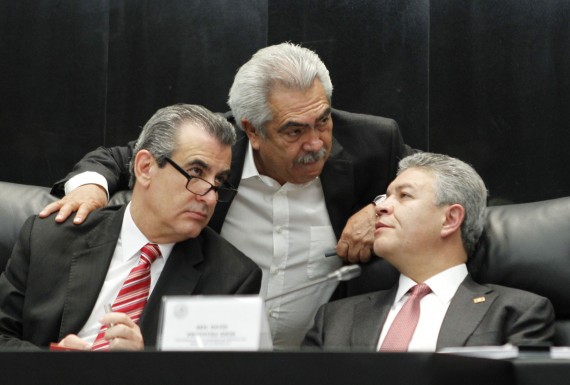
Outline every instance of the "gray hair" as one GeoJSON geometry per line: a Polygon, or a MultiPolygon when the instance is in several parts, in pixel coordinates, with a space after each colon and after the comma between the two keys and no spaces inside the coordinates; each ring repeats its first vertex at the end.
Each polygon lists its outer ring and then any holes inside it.
{"type": "Polygon", "coordinates": [[[239,127],[243,130],[242,121],[245,117],[255,128],[262,138],[266,138],[265,124],[273,119],[272,113],[268,101],[270,92],[276,85],[295,90],[306,90],[310,88],[317,76],[323,86],[329,103],[331,103],[333,86],[327,69],[316,53],[306,48],[290,43],[283,43],[261,49],[246,63],[238,70],[229,93],[228,103],[239,127]]]}
{"type": "Polygon", "coordinates": [[[469,256],[473,250],[483,230],[485,219],[485,210],[487,198],[487,189],[482,179],[470,165],[458,159],[446,155],[423,152],[411,155],[401,160],[399,164],[398,175],[410,168],[420,168],[428,170],[435,174],[435,183],[436,205],[459,204],[465,209],[465,217],[461,227],[461,234],[464,247],[469,256]]]}
{"type": "Polygon", "coordinates": [[[176,140],[177,134],[181,126],[185,123],[190,123],[203,127],[212,137],[217,139],[221,144],[231,146],[236,143],[236,134],[233,125],[220,115],[215,114],[202,106],[186,104],[178,104],[160,109],[153,115],[145,125],[135,145],[132,158],[129,165],[130,173],[130,180],[129,185],[132,189],[135,183],[134,164],[135,155],[141,150],[146,148],[155,158],[159,167],[163,167],[166,161],[165,158],[170,157],[176,148],[176,140]]]}

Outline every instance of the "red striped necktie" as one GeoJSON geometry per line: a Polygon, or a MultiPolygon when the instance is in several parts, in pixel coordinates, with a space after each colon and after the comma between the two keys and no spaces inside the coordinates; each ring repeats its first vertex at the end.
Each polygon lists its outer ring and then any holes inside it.
{"type": "Polygon", "coordinates": [[[382,351],[407,351],[419,319],[420,313],[420,300],[431,291],[430,287],[425,284],[419,284],[410,289],[411,294],[402,307],[396,316],[379,350],[382,351]]]}
{"type": "MultiPolygon", "coordinates": [[[[138,263],[130,272],[118,294],[112,306],[112,311],[125,313],[137,324],[148,299],[151,278],[150,273],[151,264],[161,255],[158,245],[151,243],[147,243],[141,250],[141,255],[138,263]]],[[[92,346],[91,350],[109,350],[109,342],[104,337],[107,327],[103,325],[92,346]]]]}

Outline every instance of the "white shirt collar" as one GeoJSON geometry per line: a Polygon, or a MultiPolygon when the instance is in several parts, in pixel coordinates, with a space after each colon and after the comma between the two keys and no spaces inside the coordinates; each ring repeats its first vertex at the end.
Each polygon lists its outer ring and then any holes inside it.
{"type": "MultiPolygon", "coordinates": [[[[131,203],[129,202],[125,211],[120,235],[120,239],[122,247],[122,254],[120,257],[123,262],[139,256],[140,249],[145,245],[150,242],[137,226],[132,217],[130,211],[131,203]]],[[[165,262],[174,247],[174,243],[169,243],[167,244],[158,244],[161,254],[165,262]]]]}
{"type": "Polygon", "coordinates": [[[252,147],[250,142],[248,141],[245,157],[244,161],[244,165],[242,175],[242,180],[258,176],[261,177],[255,165],[253,157],[253,152],[252,147]]]}
{"type": "MultiPolygon", "coordinates": [[[[468,274],[467,268],[465,264],[461,264],[447,269],[431,277],[424,282],[431,288],[433,294],[444,304],[449,303],[455,294],[457,290],[468,274]]],[[[417,284],[417,283],[408,277],[401,274],[399,280],[399,285],[394,304],[402,300],[411,287],[417,284]]]]}

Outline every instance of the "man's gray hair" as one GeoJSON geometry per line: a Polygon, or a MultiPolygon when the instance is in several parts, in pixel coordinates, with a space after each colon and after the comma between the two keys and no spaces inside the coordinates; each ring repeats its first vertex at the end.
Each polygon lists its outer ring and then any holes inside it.
{"type": "Polygon", "coordinates": [[[331,103],[333,87],[327,68],[315,52],[303,47],[290,43],[283,43],[261,49],[246,63],[238,70],[229,93],[228,103],[239,127],[243,129],[242,121],[245,117],[255,128],[262,138],[266,138],[265,124],[273,119],[272,112],[268,102],[269,94],[275,86],[280,86],[294,90],[307,90],[314,84],[314,80],[318,78],[322,84],[329,102],[331,103]]]}
{"type": "Polygon", "coordinates": [[[146,148],[155,158],[159,167],[163,167],[166,162],[165,158],[170,157],[176,148],[176,141],[178,132],[183,124],[188,123],[199,126],[205,129],[212,137],[217,139],[221,144],[231,146],[236,143],[236,134],[233,125],[220,115],[215,114],[202,106],[186,104],[178,104],[159,109],[144,126],[135,146],[130,164],[130,180],[129,185],[132,189],[135,183],[134,164],[135,155],[141,150],[146,148]]]}
{"type": "Polygon", "coordinates": [[[471,254],[483,230],[485,219],[485,210],[487,199],[487,189],[482,179],[470,165],[458,159],[446,155],[423,152],[408,156],[399,162],[398,175],[410,168],[421,168],[432,172],[435,176],[435,183],[436,205],[459,204],[465,209],[465,217],[461,227],[461,233],[463,244],[467,253],[471,254]]]}

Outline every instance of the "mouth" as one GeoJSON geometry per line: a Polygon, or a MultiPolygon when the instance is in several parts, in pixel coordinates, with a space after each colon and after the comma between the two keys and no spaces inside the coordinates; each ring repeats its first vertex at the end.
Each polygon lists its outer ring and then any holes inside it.
{"type": "Polygon", "coordinates": [[[188,210],[184,213],[188,216],[194,219],[195,219],[203,221],[208,219],[208,215],[207,212],[199,211],[188,210]]]}
{"type": "Polygon", "coordinates": [[[379,221],[378,220],[375,224],[375,229],[377,230],[383,228],[390,228],[393,226],[390,226],[379,221]]]}

